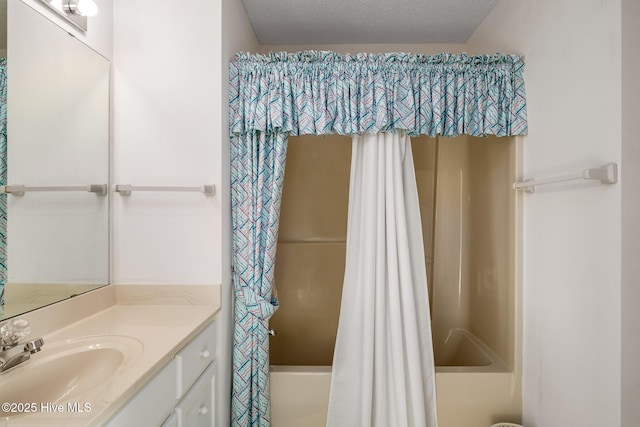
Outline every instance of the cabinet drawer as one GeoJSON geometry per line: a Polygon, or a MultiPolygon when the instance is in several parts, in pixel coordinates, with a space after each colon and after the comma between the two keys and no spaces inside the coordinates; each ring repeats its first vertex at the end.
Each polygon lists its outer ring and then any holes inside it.
{"type": "Polygon", "coordinates": [[[197,336],[176,355],[177,383],[176,396],[179,400],[201,374],[209,365],[213,361],[216,349],[216,327],[217,323],[214,322],[209,325],[197,336]]]}
{"type": "Polygon", "coordinates": [[[212,364],[206,370],[193,387],[186,395],[184,399],[176,406],[175,413],[178,427],[211,427],[215,418],[214,394],[215,380],[215,369],[216,365],[212,364]]]}
{"type": "Polygon", "coordinates": [[[175,360],[171,360],[140,392],[133,397],[119,413],[107,423],[107,427],[135,427],[144,425],[149,426],[159,426],[172,410],[176,402],[176,398],[173,392],[176,386],[176,379],[175,375],[176,365],[175,360]]]}

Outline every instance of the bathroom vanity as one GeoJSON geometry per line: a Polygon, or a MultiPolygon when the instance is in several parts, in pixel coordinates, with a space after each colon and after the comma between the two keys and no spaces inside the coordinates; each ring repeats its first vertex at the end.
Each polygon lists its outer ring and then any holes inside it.
{"type": "Polygon", "coordinates": [[[215,396],[218,325],[216,317],[220,308],[220,286],[145,286],[111,285],[24,315],[31,325],[30,338],[41,337],[45,340],[40,352],[32,355],[30,360],[0,376],[0,401],[16,404],[2,408],[0,426],[60,425],[71,426],[212,426],[215,418],[215,396]]]}
{"type": "Polygon", "coordinates": [[[215,388],[215,364],[214,359],[216,344],[216,331],[217,325],[215,320],[178,352],[148,383],[133,399],[129,401],[119,413],[106,424],[114,427],[147,425],[154,426],[212,426],[215,412],[214,392],[215,388]]]}

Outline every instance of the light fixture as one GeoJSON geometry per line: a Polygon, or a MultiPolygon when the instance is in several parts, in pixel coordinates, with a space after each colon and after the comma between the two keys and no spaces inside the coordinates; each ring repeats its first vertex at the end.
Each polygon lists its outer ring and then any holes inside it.
{"type": "Polygon", "coordinates": [[[98,12],[98,8],[94,0],[40,0],[40,2],[44,4],[78,28],[84,31],[87,31],[87,17],[95,16],[98,12]]]}
{"type": "Polygon", "coordinates": [[[98,8],[96,4],[93,0],[70,0],[65,2],[67,8],[69,12],[77,14],[82,16],[89,17],[95,16],[98,12],[98,8]]]}

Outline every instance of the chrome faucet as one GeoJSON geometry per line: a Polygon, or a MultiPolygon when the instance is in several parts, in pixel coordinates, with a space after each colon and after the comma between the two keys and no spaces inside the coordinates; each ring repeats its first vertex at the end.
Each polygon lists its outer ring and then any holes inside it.
{"type": "Polygon", "coordinates": [[[0,327],[0,374],[30,359],[30,355],[39,352],[44,342],[42,338],[20,342],[30,333],[29,323],[23,319],[11,319],[0,327]]]}

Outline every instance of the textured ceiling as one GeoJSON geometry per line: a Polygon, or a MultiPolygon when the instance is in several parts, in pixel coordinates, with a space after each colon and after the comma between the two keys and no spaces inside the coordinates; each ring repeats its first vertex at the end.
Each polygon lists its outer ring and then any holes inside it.
{"type": "Polygon", "coordinates": [[[401,43],[464,43],[487,15],[494,7],[498,0],[242,0],[259,42],[264,45],[293,44],[401,43]]]}

